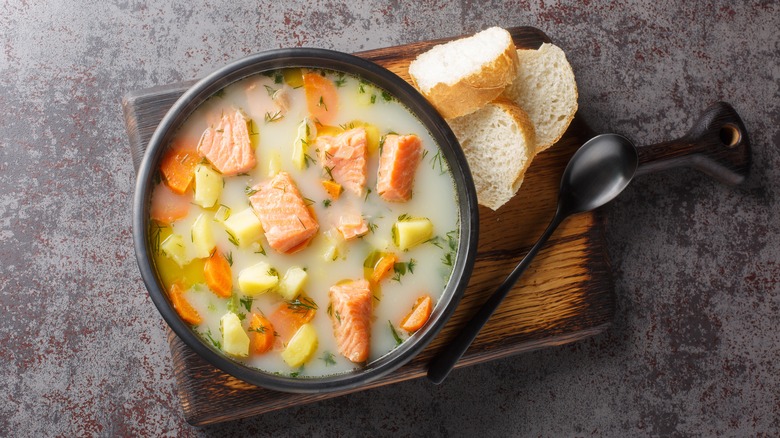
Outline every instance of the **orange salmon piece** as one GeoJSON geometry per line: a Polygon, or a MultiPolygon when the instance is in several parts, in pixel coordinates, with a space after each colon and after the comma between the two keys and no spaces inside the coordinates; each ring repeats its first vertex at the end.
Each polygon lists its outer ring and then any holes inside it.
{"type": "Polygon", "coordinates": [[[331,317],[333,322],[334,334],[339,352],[352,362],[359,363],[366,361],[369,355],[372,311],[372,294],[370,290],[368,281],[361,279],[332,286],[329,291],[332,309],[331,317]]]}
{"type": "Polygon", "coordinates": [[[219,172],[226,176],[230,176],[249,171],[256,166],[255,154],[252,148],[249,129],[250,121],[239,109],[232,113],[224,113],[216,128],[206,128],[200,140],[197,150],[200,155],[208,159],[219,172]]]}
{"type": "Polygon", "coordinates": [[[365,221],[361,215],[355,214],[343,214],[339,219],[338,231],[341,233],[345,240],[349,240],[367,234],[369,229],[365,221]]]}
{"type": "Polygon", "coordinates": [[[389,134],[385,138],[380,159],[378,171],[377,191],[382,198],[389,202],[406,202],[412,197],[412,188],[416,170],[421,160],[422,152],[421,140],[415,135],[397,135],[389,134]]]}
{"type": "Polygon", "coordinates": [[[314,118],[317,123],[321,125],[326,125],[331,123],[335,118],[338,112],[339,103],[337,89],[334,83],[330,80],[316,72],[309,71],[303,74],[303,82],[309,114],[314,118]]]}
{"type": "Polygon", "coordinates": [[[260,221],[269,245],[278,252],[289,254],[302,250],[316,234],[319,228],[319,224],[307,207],[295,183],[287,172],[280,172],[270,180],[261,183],[252,188],[257,191],[249,198],[251,204],[260,221]]]}
{"type": "Polygon", "coordinates": [[[318,152],[319,157],[323,167],[330,177],[347,190],[361,197],[366,184],[367,172],[367,140],[366,131],[362,126],[344,132],[336,136],[318,136],[315,142],[315,148],[318,152]]]}
{"type": "Polygon", "coordinates": [[[154,220],[160,223],[168,225],[175,221],[184,217],[188,214],[192,199],[192,192],[188,192],[182,195],[174,193],[166,184],[160,182],[153,190],[151,198],[150,216],[154,220]]]}

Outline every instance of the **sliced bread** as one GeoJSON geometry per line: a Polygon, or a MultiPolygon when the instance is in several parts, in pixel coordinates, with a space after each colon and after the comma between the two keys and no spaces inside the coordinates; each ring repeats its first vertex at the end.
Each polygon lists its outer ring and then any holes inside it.
{"type": "Polygon", "coordinates": [[[517,61],[517,53],[511,36],[504,28],[492,27],[469,37],[460,39],[436,46],[416,58],[409,66],[409,73],[415,85],[444,117],[448,119],[472,113],[500,95],[504,89],[516,77],[517,61]]]}
{"type": "Polygon", "coordinates": [[[527,112],[535,128],[537,153],[545,150],[559,140],[568,127],[577,110],[577,88],[573,71],[563,51],[557,46],[550,44],[544,44],[537,50],[517,50],[519,62],[516,77],[512,83],[505,91],[503,96],[513,101],[527,112]]]}
{"type": "Polygon", "coordinates": [[[535,132],[528,116],[519,106],[506,99],[498,98],[475,112],[447,121],[458,139],[465,154],[475,183],[479,204],[496,210],[512,198],[519,188],[525,173],[535,155],[535,132]]]}

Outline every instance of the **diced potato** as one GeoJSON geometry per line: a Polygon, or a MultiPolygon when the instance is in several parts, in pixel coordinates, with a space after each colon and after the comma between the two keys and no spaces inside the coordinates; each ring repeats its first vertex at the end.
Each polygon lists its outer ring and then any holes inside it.
{"type": "Polygon", "coordinates": [[[193,202],[205,208],[209,208],[215,205],[221,194],[223,186],[223,180],[222,175],[212,169],[209,165],[200,164],[195,167],[195,190],[193,202]]]}
{"type": "Polygon", "coordinates": [[[308,275],[306,271],[299,267],[291,267],[286,272],[279,284],[277,289],[280,295],[286,300],[292,300],[297,297],[308,277],[308,275]]]}
{"type": "Polygon", "coordinates": [[[277,175],[281,169],[281,159],[278,151],[272,151],[269,158],[268,169],[268,177],[273,177],[277,175]]]}
{"type": "Polygon", "coordinates": [[[302,170],[306,167],[306,159],[305,155],[307,152],[307,145],[310,140],[310,131],[308,119],[305,118],[298,127],[297,131],[297,135],[292,148],[292,163],[297,169],[302,170]]]}
{"type": "Polygon", "coordinates": [[[277,286],[279,282],[278,273],[266,262],[260,262],[240,271],[238,278],[239,288],[245,295],[254,296],[264,293],[277,286]]]}
{"type": "Polygon", "coordinates": [[[295,368],[299,367],[309,360],[318,347],[318,338],[316,330],[311,323],[306,323],[299,328],[288,343],[286,348],[281,354],[283,360],[291,367],[295,368]]]}
{"type": "Polygon", "coordinates": [[[239,212],[231,215],[228,219],[224,221],[224,225],[227,230],[237,241],[238,247],[247,247],[252,243],[258,241],[261,237],[263,232],[261,223],[251,207],[239,212]]]}
{"type": "Polygon", "coordinates": [[[196,250],[196,257],[201,258],[205,258],[210,256],[212,251],[216,245],[211,226],[211,221],[208,220],[205,214],[200,214],[192,226],[191,231],[191,238],[196,250]]]}
{"type": "Polygon", "coordinates": [[[220,320],[220,324],[223,338],[222,347],[223,351],[228,354],[239,357],[247,357],[249,353],[250,340],[243,328],[239,318],[234,312],[227,312],[220,320]]]}
{"type": "Polygon", "coordinates": [[[399,220],[393,225],[392,232],[394,242],[399,249],[404,250],[411,248],[430,239],[433,234],[433,223],[427,218],[405,218],[399,220]]]}
{"type": "Polygon", "coordinates": [[[183,237],[177,234],[171,234],[160,244],[160,248],[166,256],[176,262],[181,268],[192,260],[188,257],[183,237]]]}
{"type": "Polygon", "coordinates": [[[231,214],[231,210],[230,208],[223,205],[221,205],[217,211],[214,216],[214,220],[217,222],[224,224],[225,221],[229,218],[231,214]]]}

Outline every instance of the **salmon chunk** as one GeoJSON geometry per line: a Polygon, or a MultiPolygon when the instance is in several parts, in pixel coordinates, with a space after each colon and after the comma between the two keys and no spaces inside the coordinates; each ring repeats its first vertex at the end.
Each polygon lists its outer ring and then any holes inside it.
{"type": "Polygon", "coordinates": [[[366,131],[362,126],[344,132],[336,136],[320,136],[316,138],[315,146],[323,167],[331,178],[348,190],[358,196],[362,196],[366,184],[367,172],[367,140],[366,131]]]}
{"type": "Polygon", "coordinates": [[[378,171],[377,191],[384,200],[391,202],[406,202],[412,197],[412,189],[415,173],[422,156],[422,146],[420,138],[415,135],[405,135],[401,136],[391,134],[386,136],[382,149],[378,171]]]}
{"type": "Polygon", "coordinates": [[[341,233],[345,240],[349,240],[367,234],[369,229],[363,217],[358,214],[343,214],[339,219],[338,231],[341,233]]]}
{"type": "Polygon", "coordinates": [[[209,160],[215,168],[225,176],[230,176],[249,171],[256,166],[256,158],[251,144],[249,128],[250,120],[242,111],[237,110],[233,113],[224,113],[216,128],[207,128],[201,137],[198,147],[198,153],[209,160]]]}
{"type": "Polygon", "coordinates": [[[256,192],[249,198],[251,204],[260,221],[269,245],[280,253],[292,254],[306,247],[318,230],[319,224],[307,207],[295,183],[287,172],[280,172],[273,178],[257,185],[252,189],[256,192]]]}
{"type": "Polygon", "coordinates": [[[361,279],[331,286],[329,293],[332,308],[331,317],[333,322],[334,334],[339,352],[352,362],[359,363],[366,361],[369,355],[370,347],[370,338],[372,311],[372,294],[370,290],[368,281],[361,279]]]}

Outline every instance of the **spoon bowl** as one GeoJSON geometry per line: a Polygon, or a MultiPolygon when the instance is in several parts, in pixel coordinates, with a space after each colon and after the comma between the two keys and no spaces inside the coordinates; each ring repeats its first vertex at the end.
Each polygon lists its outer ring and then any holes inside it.
{"type": "Polygon", "coordinates": [[[630,140],[618,134],[602,134],[591,139],[580,147],[570,160],[563,174],[559,194],[559,208],[565,208],[566,213],[570,214],[592,210],[605,204],[621,193],[632,179],[638,167],[638,156],[636,148],[630,140]]]}
{"type": "Polygon", "coordinates": [[[603,134],[593,138],[581,146],[570,160],[563,174],[560,187],[557,210],[551,222],[534,246],[456,337],[429,365],[428,378],[437,385],[443,381],[476,337],[479,332],[529,265],[538,252],[561,222],[571,214],[588,211],[600,207],[613,199],[624,190],[635,174],[638,167],[638,154],[636,148],[630,140],[617,134],[603,134]]]}

